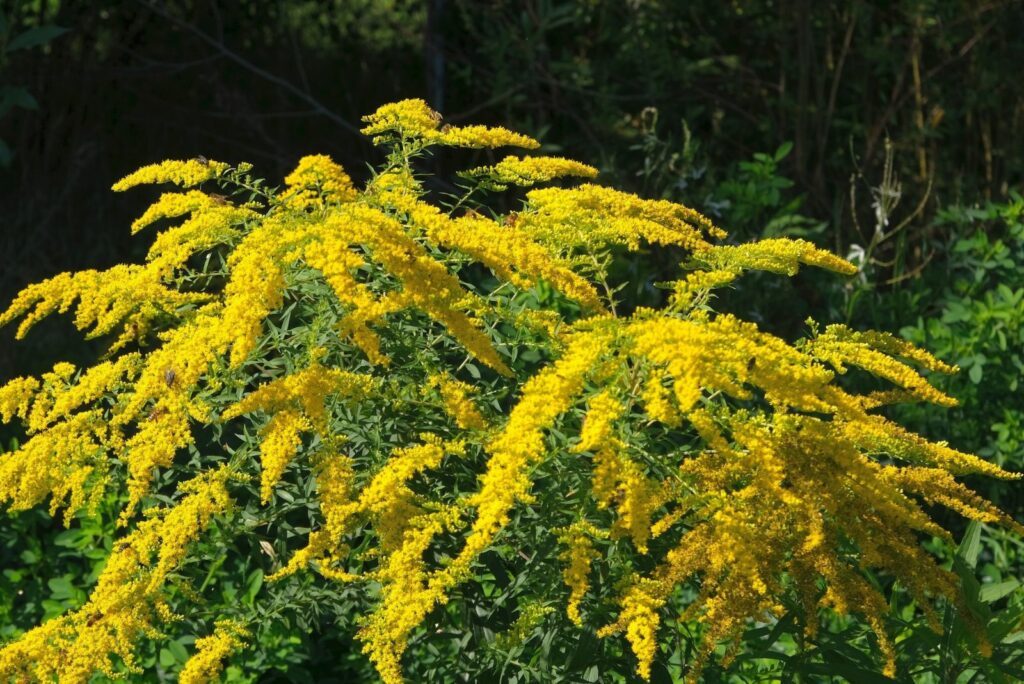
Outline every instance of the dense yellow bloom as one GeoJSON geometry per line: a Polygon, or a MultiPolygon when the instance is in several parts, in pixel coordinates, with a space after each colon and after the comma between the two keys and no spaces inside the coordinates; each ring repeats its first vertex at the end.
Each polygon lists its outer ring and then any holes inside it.
{"type": "Polygon", "coordinates": [[[598,311],[604,308],[594,287],[583,277],[573,272],[568,262],[556,256],[551,250],[535,241],[513,223],[500,224],[472,213],[454,220],[436,208],[415,198],[410,192],[393,192],[383,194],[382,200],[408,215],[412,225],[422,230],[430,240],[440,246],[460,251],[487,266],[500,278],[523,288],[530,288],[542,279],[567,296],[579,302],[588,309],[598,311]]]}
{"type": "MultiPolygon", "coordinates": [[[[52,515],[60,506],[65,508],[64,524],[69,525],[71,518],[87,501],[86,484],[94,473],[100,475],[106,471],[105,458],[108,429],[100,412],[95,410],[79,413],[28,439],[16,451],[0,455],[0,504],[7,503],[10,511],[27,510],[42,502],[47,496],[52,496],[50,510],[52,515]]],[[[102,486],[95,494],[101,494],[102,486]]]]}
{"type": "Polygon", "coordinates": [[[483,179],[487,187],[494,189],[504,189],[509,185],[514,185],[527,187],[558,178],[569,176],[592,178],[597,176],[598,172],[594,167],[575,161],[559,157],[521,157],[509,156],[492,166],[479,167],[459,173],[466,177],[483,179]]]}
{"type": "Polygon", "coordinates": [[[178,684],[203,684],[219,681],[224,659],[245,645],[245,641],[250,635],[238,621],[224,620],[217,622],[214,633],[208,636],[197,639],[195,643],[196,653],[186,663],[179,675],[178,684]]]}
{"type": "Polygon", "coordinates": [[[409,236],[398,222],[378,211],[356,203],[342,207],[323,222],[322,231],[335,231],[348,236],[351,241],[369,246],[374,259],[402,282],[403,289],[394,295],[397,301],[420,309],[442,324],[471,353],[496,371],[508,375],[510,371],[493,346],[492,342],[482,330],[479,321],[463,313],[467,306],[475,303],[474,298],[444,266],[427,255],[423,247],[409,236]]]}
{"type": "Polygon", "coordinates": [[[627,457],[623,452],[622,444],[615,440],[611,440],[600,448],[594,456],[593,495],[599,508],[615,507],[618,517],[612,530],[613,539],[628,534],[639,553],[647,553],[647,543],[652,535],[652,520],[656,512],[666,501],[662,486],[647,476],[642,467],[627,457]]]}
{"type": "Polygon", "coordinates": [[[228,164],[221,162],[198,159],[191,159],[186,161],[171,160],[145,166],[123,178],[113,185],[112,189],[116,191],[123,191],[140,185],[149,184],[174,183],[186,188],[198,185],[206,181],[217,177],[229,168],[228,164]]]}
{"type": "Polygon", "coordinates": [[[265,504],[270,500],[274,487],[297,452],[302,442],[301,435],[312,428],[309,422],[301,413],[291,410],[283,410],[276,413],[260,432],[261,445],[260,450],[261,470],[261,502],[265,504]]]}
{"type": "Polygon", "coordinates": [[[128,466],[128,503],[122,512],[119,522],[124,526],[135,512],[143,497],[148,493],[155,469],[169,467],[178,451],[193,442],[186,405],[179,397],[169,396],[158,401],[147,418],[140,423],[138,430],[124,445],[122,452],[128,466]]]}
{"type": "Polygon", "coordinates": [[[309,155],[302,158],[294,171],[284,179],[288,190],[279,198],[288,206],[299,209],[304,209],[329,203],[346,202],[354,200],[357,194],[350,178],[343,168],[326,155],[309,155]]]}
{"type": "Polygon", "coordinates": [[[0,417],[5,423],[9,423],[16,417],[27,421],[33,398],[40,387],[40,383],[38,379],[31,377],[17,377],[9,381],[0,388],[0,417]]]}
{"type": "Polygon", "coordinates": [[[367,136],[378,136],[387,132],[397,132],[412,137],[424,137],[433,133],[439,126],[442,120],[441,115],[433,110],[421,99],[409,99],[386,104],[380,107],[373,113],[362,118],[368,124],[360,131],[367,136]]]}
{"type": "MultiPolygon", "coordinates": [[[[322,527],[310,533],[306,547],[296,552],[284,567],[268,577],[268,581],[274,581],[290,575],[326,554],[332,554],[337,550],[340,538],[348,531],[352,520],[358,511],[358,506],[354,505],[354,488],[355,472],[350,457],[332,451],[327,451],[316,456],[315,468],[321,515],[324,520],[322,527]]],[[[329,558],[323,567],[328,568],[330,562],[329,558]]]]}
{"type": "Polygon", "coordinates": [[[447,125],[442,126],[442,116],[431,108],[421,99],[409,99],[384,105],[371,114],[362,118],[368,124],[361,130],[365,134],[373,137],[374,144],[390,143],[394,138],[417,140],[426,145],[437,144],[450,146],[480,148],[486,147],[517,146],[531,149],[539,147],[539,143],[527,136],[500,127],[472,126],[458,127],[447,125]]]}
{"type": "Polygon", "coordinates": [[[166,577],[184,560],[189,545],[205,530],[213,516],[222,512],[232,503],[226,489],[227,470],[219,469],[204,474],[180,487],[185,494],[176,505],[153,516],[120,541],[108,559],[87,603],[79,609],[49,621],[23,635],[0,649],[0,680],[51,681],[86,684],[95,672],[102,672],[113,679],[118,677],[111,658],[118,657],[131,672],[142,673],[134,655],[135,641],[142,636],[155,636],[157,623],[168,613],[161,594],[166,577]]]}
{"type": "Polygon", "coordinates": [[[796,275],[800,264],[816,266],[847,275],[855,274],[858,270],[853,264],[806,241],[786,238],[776,239],[765,239],[740,245],[720,245],[704,251],[700,255],[700,259],[715,269],[726,270],[762,270],[785,275],[796,275]]]}
{"type": "Polygon", "coordinates": [[[487,428],[487,421],[473,402],[470,396],[475,392],[471,386],[452,377],[444,374],[434,374],[428,381],[431,387],[436,387],[440,393],[447,411],[461,428],[471,430],[482,430],[487,428]]]}
{"type": "Polygon", "coordinates": [[[433,135],[425,138],[429,141],[448,146],[475,148],[494,148],[506,146],[512,146],[533,149],[540,147],[540,143],[530,137],[502,127],[490,127],[479,125],[463,126],[462,127],[445,125],[433,135]]]}
{"type": "Polygon", "coordinates": [[[217,206],[217,202],[212,196],[200,191],[191,190],[184,193],[163,193],[159,199],[148,207],[142,216],[133,221],[131,228],[132,235],[159,220],[167,218],[175,218],[187,214],[191,214],[217,206]]]}
{"type": "Polygon", "coordinates": [[[38,321],[55,312],[65,313],[78,301],[74,323],[78,329],[84,331],[91,327],[88,337],[97,337],[110,332],[140,309],[150,311],[152,317],[162,312],[174,314],[179,307],[207,301],[212,297],[204,293],[180,292],[163,284],[158,274],[142,265],[119,265],[105,271],[86,270],[75,274],[65,273],[25,288],[0,317],[1,326],[27,313],[16,333],[16,339],[22,339],[38,321]]]}
{"type": "Polygon", "coordinates": [[[322,434],[326,435],[327,416],[325,403],[330,396],[339,396],[345,399],[356,400],[367,397],[373,390],[376,383],[371,376],[323,366],[319,362],[315,362],[301,371],[282,376],[262,386],[222,412],[221,420],[227,420],[255,411],[276,412],[293,407],[302,409],[303,413],[322,434]]]}
{"type": "Polygon", "coordinates": [[[582,626],[582,618],[580,612],[580,604],[589,587],[589,578],[592,562],[601,556],[593,547],[592,535],[600,534],[598,530],[587,524],[577,523],[562,531],[558,540],[568,547],[558,557],[567,563],[563,571],[563,580],[570,590],[570,594],[566,608],[569,619],[578,626],[582,626]]]}
{"type": "Polygon", "coordinates": [[[846,365],[854,365],[891,382],[907,392],[908,397],[947,406],[956,406],[956,400],[939,391],[914,370],[890,355],[896,354],[912,360],[931,370],[948,373],[955,373],[956,369],[903,341],[877,333],[858,333],[840,325],[829,325],[824,332],[809,342],[808,347],[811,354],[833,366],[840,373],[846,373],[846,365]]]}
{"type": "Polygon", "coordinates": [[[738,273],[733,270],[713,270],[709,271],[699,270],[688,274],[686,278],[675,283],[675,291],[672,297],[672,305],[684,310],[695,304],[705,303],[701,300],[713,289],[721,287],[730,283],[736,279],[738,273]]]}
{"type": "Polygon", "coordinates": [[[615,390],[605,390],[590,398],[588,403],[586,416],[580,434],[580,443],[574,448],[579,451],[602,449],[613,437],[613,423],[621,417],[625,410],[622,400],[617,397],[615,390]]]}
{"type": "Polygon", "coordinates": [[[572,189],[549,188],[530,191],[527,195],[527,210],[520,215],[517,225],[543,243],[565,251],[581,246],[595,251],[610,245],[623,245],[633,250],[638,249],[642,240],[654,244],[668,245],[675,244],[696,252],[708,249],[710,245],[703,236],[722,238],[725,233],[704,216],[690,208],[663,200],[646,200],[633,195],[597,185],[586,184],[572,189]]]}

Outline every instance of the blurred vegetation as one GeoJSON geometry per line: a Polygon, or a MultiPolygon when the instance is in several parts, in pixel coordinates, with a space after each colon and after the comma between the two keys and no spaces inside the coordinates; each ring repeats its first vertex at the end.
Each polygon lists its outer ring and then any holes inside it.
{"type": "MultiPolygon", "coordinates": [[[[713,216],[737,240],[780,235],[807,238],[859,263],[863,274],[848,284],[809,271],[793,279],[749,278],[721,299],[722,309],[740,301],[765,329],[789,336],[803,331],[807,316],[896,331],[964,369],[943,386],[962,402],[955,410],[910,407],[901,418],[912,427],[1017,470],[1024,469],[1024,199],[1024,83],[1017,72],[1024,61],[1024,0],[691,0],[248,0],[230,3],[213,0],[0,0],[0,298],[6,303],[22,286],[56,273],[139,259],[145,243],[130,238],[127,227],[149,198],[115,198],[108,186],[126,172],[154,160],[198,155],[253,163],[278,178],[306,153],[329,153],[359,180],[375,152],[356,130],[359,116],[386,101],[423,96],[451,122],[498,122],[551,142],[544,149],[600,166],[603,180],[642,194],[685,202],[713,216]]],[[[86,581],[109,549],[113,527],[63,530],[44,514],[33,511],[0,526],[0,633],[81,602],[86,581]]],[[[530,680],[599,681],[606,663],[619,656],[596,643],[561,644],[554,616],[543,618],[497,663],[493,651],[458,642],[424,651],[422,675],[456,651],[478,675],[530,680]]],[[[761,675],[825,677],[824,662],[856,674],[864,629],[837,623],[813,649],[782,659],[777,644],[799,633],[792,625],[752,631],[732,675],[708,673],[708,681],[758,681],[761,675]]],[[[1013,581],[1024,573],[1022,542],[997,532],[960,527],[969,550],[961,552],[961,573],[979,586],[978,611],[994,606],[993,631],[1020,620],[1024,598],[1013,581]]],[[[280,669],[284,680],[339,681],[366,676],[343,631],[318,623],[314,612],[265,648],[263,667],[280,669]]],[[[985,671],[961,636],[939,642],[909,622],[900,658],[923,669],[917,681],[1019,681],[1021,650],[997,651],[1004,673],[985,671]]],[[[92,356],[58,319],[44,323],[30,344],[14,345],[12,329],[0,330],[0,380],[92,356]]],[[[667,251],[626,264],[616,276],[626,308],[660,301],[658,283],[679,257],[667,251]]],[[[1024,497],[1017,483],[974,482],[981,491],[1024,520],[1024,497]]],[[[148,656],[163,678],[181,654],[171,650],[148,656]]],[[[243,599],[261,574],[249,566],[232,588],[243,599]]],[[[496,629],[488,616],[463,616],[478,632],[496,629]]],[[[909,610],[894,598],[892,620],[899,625],[909,610]]]]}

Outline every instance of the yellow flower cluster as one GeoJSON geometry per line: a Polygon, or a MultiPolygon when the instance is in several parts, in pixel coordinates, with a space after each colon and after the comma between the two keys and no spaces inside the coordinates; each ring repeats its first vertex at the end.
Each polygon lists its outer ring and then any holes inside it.
{"type": "Polygon", "coordinates": [[[488,425],[487,421],[470,397],[474,393],[474,389],[469,385],[446,374],[434,374],[428,380],[429,386],[436,387],[440,394],[446,410],[460,428],[471,430],[485,430],[488,425]]]}
{"type": "Polygon", "coordinates": [[[230,167],[225,163],[197,158],[184,161],[170,160],[155,164],[145,166],[123,178],[113,185],[113,191],[123,191],[140,185],[149,184],[173,183],[186,188],[196,186],[208,180],[215,179],[230,167]]]}
{"type": "Polygon", "coordinates": [[[28,313],[16,331],[16,339],[22,339],[36,323],[54,312],[66,312],[78,301],[74,323],[78,329],[84,331],[92,327],[87,337],[97,337],[112,332],[118,325],[128,321],[128,326],[139,324],[164,312],[174,314],[180,307],[208,301],[212,296],[204,293],[180,292],[161,283],[159,275],[144,265],[119,265],[105,271],[86,270],[74,274],[64,273],[23,289],[0,318],[0,326],[28,313]]]}
{"type": "Polygon", "coordinates": [[[129,671],[142,673],[135,655],[135,641],[143,636],[156,637],[158,622],[173,618],[162,595],[166,577],[184,561],[189,546],[207,527],[213,517],[225,511],[231,502],[226,486],[228,471],[222,468],[205,473],[179,488],[185,495],[172,507],[141,523],[136,530],[120,540],[108,559],[88,601],[81,608],[52,619],[23,635],[0,649],[0,679],[7,681],[58,681],[70,684],[83,684],[92,680],[94,672],[101,672],[111,679],[120,678],[112,658],[118,658],[129,671]]]}
{"type": "Polygon", "coordinates": [[[401,281],[403,289],[392,296],[403,306],[415,306],[443,325],[473,355],[498,372],[507,375],[510,371],[495,349],[490,339],[481,329],[481,322],[463,313],[467,307],[483,308],[475,299],[443,265],[428,255],[424,247],[409,236],[398,222],[377,210],[358,203],[342,206],[325,219],[320,229],[325,232],[334,231],[346,236],[352,243],[368,245],[374,259],[401,281]]]}
{"type": "Polygon", "coordinates": [[[679,245],[697,253],[711,247],[703,235],[720,239],[726,234],[698,211],[664,200],[645,200],[631,194],[592,184],[585,184],[572,189],[545,188],[530,191],[527,195],[527,210],[520,214],[517,225],[542,243],[563,251],[579,248],[598,250],[610,245],[623,245],[632,250],[638,249],[642,241],[663,245],[679,245]]]}
{"type": "Polygon", "coordinates": [[[374,382],[370,376],[324,367],[315,362],[304,370],[284,376],[264,385],[224,411],[221,418],[227,420],[258,410],[273,413],[271,420],[260,430],[261,446],[261,499],[264,504],[269,501],[275,486],[299,449],[302,433],[315,430],[326,438],[328,434],[328,417],[325,403],[329,396],[340,396],[346,399],[363,399],[373,390],[374,382]]]}
{"type": "Polygon", "coordinates": [[[858,270],[852,263],[814,245],[808,241],[785,238],[765,239],[740,245],[718,245],[701,252],[700,259],[714,269],[733,270],[762,270],[785,275],[796,275],[800,264],[816,266],[847,275],[854,275],[858,270]]]}
{"type": "Polygon", "coordinates": [[[448,146],[478,148],[493,148],[505,146],[514,146],[532,149],[539,147],[539,143],[530,137],[499,127],[489,127],[476,125],[461,127],[441,124],[443,120],[440,114],[434,111],[422,99],[409,99],[383,105],[372,114],[362,117],[367,124],[362,130],[365,135],[372,136],[374,144],[386,144],[406,139],[416,141],[423,145],[439,144],[448,146]]]}
{"type": "Polygon", "coordinates": [[[0,461],[0,504],[7,504],[10,511],[27,510],[39,504],[48,496],[52,496],[50,507],[51,516],[61,507],[65,508],[64,523],[68,527],[74,514],[89,502],[87,483],[95,474],[100,481],[95,483],[91,503],[95,503],[103,491],[103,481],[107,468],[104,457],[109,434],[100,411],[87,411],[77,414],[28,439],[15,452],[4,454],[0,461]]]}
{"type": "Polygon", "coordinates": [[[355,579],[342,572],[329,569],[334,560],[343,560],[337,557],[343,549],[339,548],[339,540],[348,530],[356,510],[351,504],[355,496],[354,484],[355,474],[351,458],[330,450],[317,454],[315,468],[321,515],[324,520],[322,527],[310,533],[305,547],[296,552],[280,570],[267,578],[271,582],[293,574],[310,563],[323,558],[322,569],[341,579],[355,579]]]}
{"type": "Polygon", "coordinates": [[[490,268],[499,278],[523,288],[530,288],[542,279],[567,296],[577,301],[589,310],[600,311],[603,305],[594,287],[585,279],[574,272],[567,261],[559,258],[549,249],[518,228],[514,223],[502,225],[474,213],[453,220],[435,207],[419,200],[409,191],[393,190],[382,194],[382,201],[407,215],[412,226],[422,230],[430,241],[445,248],[458,250],[490,268]]]}
{"type": "Polygon", "coordinates": [[[541,183],[568,176],[591,178],[597,177],[598,171],[593,167],[567,158],[542,156],[528,157],[508,156],[492,166],[477,167],[460,173],[464,177],[483,180],[488,188],[499,190],[506,189],[508,185],[528,187],[541,183]]]}
{"type": "Polygon", "coordinates": [[[511,649],[521,646],[535,628],[543,622],[547,615],[554,612],[554,608],[534,602],[519,605],[519,614],[511,627],[505,632],[498,634],[495,641],[497,647],[503,649],[511,649]]]}
{"type": "Polygon", "coordinates": [[[216,623],[214,633],[195,641],[196,653],[186,663],[179,675],[178,684],[206,684],[219,681],[224,659],[243,647],[250,634],[239,622],[231,620],[221,620],[216,623]]]}
{"type": "Polygon", "coordinates": [[[323,366],[318,362],[313,362],[305,369],[283,376],[263,385],[223,411],[221,418],[227,420],[256,411],[275,412],[291,408],[301,408],[304,415],[321,434],[327,435],[327,421],[326,402],[329,396],[337,396],[349,400],[359,400],[368,397],[377,385],[371,376],[323,366]]]}
{"type": "Polygon", "coordinates": [[[326,155],[309,155],[301,158],[295,170],[284,179],[288,189],[281,195],[280,200],[289,207],[301,210],[326,204],[352,201],[358,196],[350,178],[343,168],[326,155]]]}
{"type": "Polygon", "coordinates": [[[580,612],[580,605],[589,587],[589,578],[592,563],[601,556],[594,548],[592,537],[601,533],[587,523],[576,523],[559,534],[559,541],[568,546],[559,558],[567,563],[563,573],[563,580],[570,590],[566,611],[569,618],[576,626],[582,626],[582,618],[580,612]]]}

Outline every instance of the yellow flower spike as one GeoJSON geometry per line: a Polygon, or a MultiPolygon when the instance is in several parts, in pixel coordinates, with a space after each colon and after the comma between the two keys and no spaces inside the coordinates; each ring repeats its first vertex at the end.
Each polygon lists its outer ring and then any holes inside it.
{"type": "Polygon", "coordinates": [[[208,636],[197,639],[195,643],[196,653],[186,662],[179,675],[178,684],[206,684],[220,680],[220,675],[223,668],[223,660],[244,646],[246,641],[251,635],[238,621],[222,620],[216,623],[214,632],[208,636]]]}
{"type": "Polygon", "coordinates": [[[563,581],[570,590],[570,594],[566,609],[569,620],[578,626],[582,626],[582,618],[580,612],[580,604],[589,587],[589,578],[592,562],[601,556],[594,548],[592,538],[601,534],[589,524],[579,522],[559,532],[558,540],[567,547],[558,557],[567,564],[563,571],[563,581]]]}
{"type": "Polygon", "coordinates": [[[228,471],[222,468],[207,472],[182,485],[180,489],[185,495],[173,506],[140,523],[137,529],[119,540],[107,561],[85,605],[31,630],[0,649],[0,680],[57,681],[72,684],[87,684],[98,671],[110,678],[119,678],[112,659],[119,658],[130,673],[143,673],[135,658],[135,642],[144,636],[154,638],[158,622],[171,617],[161,595],[167,576],[181,564],[191,543],[205,530],[214,516],[224,512],[232,503],[225,486],[228,471]]]}
{"type": "Polygon", "coordinates": [[[527,210],[520,215],[517,225],[536,239],[559,250],[570,250],[577,247],[598,250],[610,245],[622,245],[634,250],[638,249],[642,240],[653,244],[678,245],[695,252],[704,251],[712,246],[703,237],[721,238],[726,234],[699,212],[682,205],[662,200],[645,200],[633,195],[597,185],[585,184],[571,189],[548,188],[529,191],[527,195],[527,210]]]}
{"type": "Polygon", "coordinates": [[[540,147],[540,143],[531,137],[500,127],[490,127],[478,125],[464,126],[450,126],[446,125],[434,134],[426,137],[428,141],[447,146],[477,148],[495,148],[507,146],[513,146],[528,149],[535,149],[540,147]]]}
{"type": "Polygon", "coordinates": [[[9,381],[0,388],[0,416],[5,424],[16,418],[27,420],[32,401],[35,397],[40,387],[40,383],[38,379],[30,377],[18,377],[9,381]]]}
{"type": "Polygon", "coordinates": [[[598,175],[597,169],[579,162],[559,157],[521,157],[509,156],[492,166],[477,167],[460,173],[462,177],[483,179],[487,187],[501,190],[510,185],[528,187],[562,177],[574,177],[593,178],[598,175]]]}
{"type": "Polygon", "coordinates": [[[194,190],[183,193],[163,193],[158,200],[148,207],[144,214],[132,223],[131,232],[134,235],[144,228],[162,219],[173,218],[211,208],[218,205],[215,198],[203,192],[194,190]]]}
{"type": "Polygon", "coordinates": [[[366,136],[380,136],[385,133],[397,132],[410,137],[424,137],[434,134],[442,119],[441,115],[431,109],[423,99],[408,99],[397,102],[385,104],[380,107],[373,113],[362,118],[367,125],[360,131],[366,136]]]}
{"type": "Polygon", "coordinates": [[[312,428],[310,421],[297,411],[283,409],[275,414],[259,434],[261,441],[260,451],[261,471],[261,503],[268,503],[272,495],[274,486],[278,483],[286,468],[297,452],[302,442],[301,435],[312,428]]]}
{"type": "Polygon", "coordinates": [[[470,398],[474,391],[473,387],[446,374],[436,374],[428,378],[428,386],[436,387],[441,396],[447,411],[461,428],[469,430],[485,430],[488,426],[487,421],[470,398]]]}
{"type": "Polygon", "coordinates": [[[700,260],[720,270],[760,270],[792,276],[797,273],[801,264],[815,266],[846,275],[857,274],[857,268],[852,263],[814,245],[808,241],[785,238],[775,238],[737,245],[715,246],[700,253],[700,260]]]}
{"type": "Polygon", "coordinates": [[[258,410],[274,412],[293,407],[301,408],[305,416],[311,420],[313,425],[322,435],[326,436],[326,415],[325,402],[329,396],[338,395],[347,400],[358,400],[368,397],[376,386],[376,382],[371,376],[322,366],[319,362],[314,362],[305,369],[277,378],[259,388],[225,410],[221,416],[221,420],[229,420],[258,410]]]}
{"type": "Polygon", "coordinates": [[[124,527],[135,513],[144,496],[148,493],[155,469],[170,467],[177,452],[194,441],[186,406],[180,397],[170,396],[158,401],[148,416],[139,424],[138,431],[123,445],[122,454],[128,465],[128,501],[117,523],[124,527]]]}
{"type": "Polygon", "coordinates": [[[342,535],[349,530],[353,517],[360,511],[355,499],[355,473],[353,461],[348,457],[330,449],[317,455],[314,462],[318,490],[320,497],[320,508],[324,521],[322,527],[310,533],[306,547],[295,553],[285,566],[275,573],[267,577],[267,581],[275,581],[293,574],[311,562],[321,559],[325,554],[336,550],[342,535]]]}
{"type": "Polygon", "coordinates": [[[490,339],[481,329],[481,323],[463,313],[461,302],[475,299],[444,266],[428,256],[422,246],[409,237],[398,222],[377,210],[354,203],[341,207],[322,224],[322,229],[347,235],[352,242],[369,245],[374,259],[383,265],[402,282],[403,290],[394,296],[395,301],[421,309],[444,326],[468,351],[500,374],[507,375],[511,372],[495,350],[490,339]]]}
{"type": "Polygon", "coordinates": [[[281,195],[280,201],[292,208],[301,209],[327,204],[353,201],[357,197],[357,193],[348,174],[327,155],[309,155],[301,158],[295,170],[284,179],[288,189],[281,195]]]}
{"type": "Polygon", "coordinates": [[[70,523],[72,515],[86,503],[86,484],[94,469],[105,470],[104,457],[106,453],[104,420],[100,410],[91,410],[74,415],[29,438],[15,451],[0,455],[0,504],[7,503],[10,511],[27,510],[40,503],[48,496],[52,496],[51,513],[55,513],[58,507],[65,506],[65,523],[70,523]]]}
{"type": "Polygon", "coordinates": [[[573,449],[577,451],[585,451],[598,449],[611,439],[613,432],[613,423],[621,417],[626,408],[614,389],[606,389],[592,397],[588,402],[587,409],[580,436],[580,441],[573,449]]]}
{"type": "Polygon", "coordinates": [[[173,183],[186,188],[193,187],[218,176],[231,167],[225,163],[198,158],[185,161],[170,160],[155,164],[145,166],[123,178],[112,186],[113,191],[123,191],[140,185],[151,184],[173,183]]]}
{"type": "Polygon", "coordinates": [[[367,124],[361,132],[372,137],[374,144],[387,144],[396,138],[417,140],[427,145],[434,144],[459,147],[486,148],[513,146],[534,149],[541,146],[535,139],[500,127],[472,126],[460,127],[442,124],[442,115],[432,110],[422,99],[410,99],[383,105],[372,114],[362,117],[367,124]]]}
{"type": "Polygon", "coordinates": [[[514,221],[507,221],[503,224],[471,214],[453,220],[436,208],[419,200],[408,192],[390,192],[382,195],[382,200],[407,214],[412,225],[422,230],[431,241],[443,247],[457,250],[488,266],[499,278],[523,288],[534,287],[541,278],[567,296],[577,301],[591,311],[602,311],[605,307],[593,286],[583,277],[574,273],[567,262],[517,228],[514,221]]]}

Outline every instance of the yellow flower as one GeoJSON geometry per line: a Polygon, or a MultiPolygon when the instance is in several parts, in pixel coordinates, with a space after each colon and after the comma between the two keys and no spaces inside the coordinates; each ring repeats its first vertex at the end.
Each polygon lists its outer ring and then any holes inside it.
{"type": "Polygon", "coordinates": [[[421,99],[411,99],[384,105],[362,119],[368,124],[361,130],[365,135],[372,136],[374,144],[387,144],[396,139],[410,139],[419,141],[425,145],[438,144],[450,146],[481,148],[486,147],[517,146],[531,149],[539,147],[539,143],[527,136],[500,127],[472,126],[458,127],[447,125],[442,126],[442,116],[431,108],[421,99]]]}
{"type": "Polygon", "coordinates": [[[294,171],[285,178],[285,183],[288,189],[278,199],[290,207],[302,210],[311,207],[333,202],[346,202],[354,200],[357,194],[350,178],[341,167],[326,155],[310,155],[302,157],[294,171]]]}
{"type": "Polygon", "coordinates": [[[477,167],[460,173],[463,177],[484,179],[487,186],[493,189],[505,189],[509,184],[528,187],[540,182],[546,182],[558,178],[569,176],[592,178],[597,176],[598,172],[594,167],[564,158],[540,156],[534,157],[519,157],[509,156],[492,166],[477,167]]]}
{"type": "Polygon", "coordinates": [[[275,414],[259,434],[261,440],[260,451],[261,469],[261,502],[265,504],[270,500],[274,488],[301,445],[301,434],[312,429],[309,421],[299,412],[291,410],[282,410],[275,414]]]}
{"type": "Polygon", "coordinates": [[[219,680],[224,659],[245,645],[245,640],[251,635],[238,621],[222,620],[217,622],[213,634],[197,639],[195,643],[196,652],[186,663],[179,675],[178,684],[205,684],[219,680]]]}
{"type": "Polygon", "coordinates": [[[567,605],[567,615],[575,625],[582,626],[582,618],[580,612],[580,604],[589,587],[589,578],[592,562],[601,556],[595,551],[591,537],[601,533],[586,523],[576,523],[560,533],[559,541],[568,547],[559,555],[560,560],[566,561],[567,565],[563,571],[563,580],[570,590],[570,594],[567,605]]]}
{"type": "Polygon", "coordinates": [[[445,374],[435,374],[428,379],[428,384],[432,387],[436,387],[440,393],[447,411],[461,428],[471,430],[484,430],[487,426],[487,421],[469,397],[475,392],[471,386],[445,374]]]}
{"type": "Polygon", "coordinates": [[[186,188],[195,186],[219,176],[230,167],[226,163],[201,159],[196,158],[185,161],[170,160],[155,164],[145,166],[123,178],[113,185],[112,189],[116,191],[123,191],[139,185],[150,184],[173,183],[186,188]]]}

